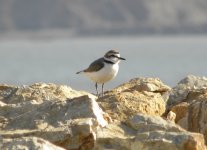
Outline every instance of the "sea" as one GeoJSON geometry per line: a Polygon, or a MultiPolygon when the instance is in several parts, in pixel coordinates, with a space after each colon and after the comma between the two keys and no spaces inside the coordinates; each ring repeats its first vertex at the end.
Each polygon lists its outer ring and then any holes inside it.
{"type": "Polygon", "coordinates": [[[83,75],[77,75],[76,72],[88,67],[90,63],[104,55],[108,50],[115,49],[119,51],[122,57],[126,58],[126,61],[122,61],[120,64],[120,69],[116,78],[105,84],[105,89],[109,90],[117,86],[134,78],[145,77],[143,78],[151,77],[161,79],[163,83],[172,87],[176,86],[177,83],[188,75],[207,76],[207,35],[187,35],[183,36],[151,36],[107,37],[88,37],[66,38],[51,38],[45,39],[38,38],[34,39],[30,38],[20,39],[15,38],[7,39],[0,39],[0,84],[9,84],[21,86],[24,85],[30,85],[37,82],[52,83],[69,86],[76,90],[83,90],[94,93],[95,91],[95,84],[83,75]]]}

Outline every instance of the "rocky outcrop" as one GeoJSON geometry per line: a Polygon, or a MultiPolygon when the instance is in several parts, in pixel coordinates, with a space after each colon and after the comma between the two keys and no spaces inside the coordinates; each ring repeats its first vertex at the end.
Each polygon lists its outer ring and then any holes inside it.
{"type": "Polygon", "coordinates": [[[170,89],[170,88],[162,83],[159,79],[149,78],[137,78],[131,80],[127,83],[123,84],[116,88],[111,91],[107,92],[104,97],[100,98],[97,100],[102,109],[109,114],[114,119],[122,121],[126,120],[129,117],[134,115],[138,113],[143,113],[151,115],[156,115],[160,116],[165,112],[166,108],[165,109],[166,103],[165,104],[166,98],[166,94],[170,89]]]}
{"type": "Polygon", "coordinates": [[[202,133],[205,138],[206,143],[207,141],[207,124],[206,126],[207,118],[206,116],[207,112],[207,78],[204,77],[188,76],[179,83],[177,87],[174,88],[170,96],[169,103],[167,104],[170,104],[169,109],[169,113],[173,112],[174,113],[176,114],[175,122],[179,125],[188,131],[202,133]]]}
{"type": "MultiPolygon", "coordinates": [[[[61,85],[38,83],[28,86],[16,87],[18,86],[0,85],[0,149],[6,150],[13,149],[26,149],[30,150],[37,149],[49,149],[86,150],[102,150],[106,149],[135,150],[139,149],[148,150],[152,149],[155,150],[205,150],[204,138],[202,134],[189,132],[174,123],[168,120],[174,120],[179,123],[178,116],[176,110],[176,106],[171,111],[167,121],[161,117],[166,110],[165,106],[168,99],[168,95],[170,88],[162,83],[159,79],[153,78],[136,78],[110,91],[106,92],[104,97],[99,98],[89,93],[82,91],[76,91],[69,87],[61,85]]],[[[188,113],[188,107],[192,107],[192,111],[196,110],[198,104],[186,107],[182,106],[186,110],[182,112],[188,113]]],[[[197,132],[197,125],[192,125],[192,131],[197,132]]],[[[193,116],[192,119],[198,119],[193,116]]],[[[183,114],[182,118],[186,117],[183,114]]]]}
{"type": "Polygon", "coordinates": [[[183,129],[177,125],[169,121],[167,121],[158,116],[151,116],[142,114],[138,114],[133,117],[127,120],[126,124],[120,123],[121,122],[114,123],[107,125],[104,129],[98,130],[97,135],[97,143],[95,148],[101,150],[109,148],[109,149],[130,150],[188,150],[196,150],[205,149],[205,145],[204,143],[203,136],[200,134],[187,132],[183,129]]]}
{"type": "Polygon", "coordinates": [[[1,103],[11,104],[15,104],[34,100],[41,103],[45,101],[47,101],[58,100],[63,101],[67,99],[71,99],[79,97],[85,95],[93,96],[93,95],[83,91],[77,91],[67,86],[61,85],[49,84],[41,83],[37,83],[30,86],[24,85],[20,87],[13,86],[7,85],[0,85],[0,99],[1,103]]]}
{"type": "Polygon", "coordinates": [[[170,94],[170,96],[168,102],[168,106],[171,106],[181,102],[187,97],[190,91],[198,89],[203,89],[207,88],[207,78],[205,77],[199,77],[191,75],[188,76],[179,82],[178,85],[174,88],[172,90],[170,94]]]}
{"type": "Polygon", "coordinates": [[[1,149],[4,150],[10,149],[11,150],[17,150],[21,149],[28,150],[65,150],[65,149],[54,145],[49,142],[44,140],[40,138],[34,137],[23,137],[19,138],[5,139],[4,138],[1,142],[4,144],[2,145],[0,145],[1,149]]]}
{"type": "Polygon", "coordinates": [[[18,138],[28,136],[33,136],[41,138],[45,140],[49,141],[54,144],[68,149],[77,149],[81,147],[88,147],[89,150],[94,144],[95,136],[95,132],[98,126],[103,127],[108,124],[109,117],[101,110],[96,101],[95,102],[96,97],[88,93],[75,91],[68,87],[64,86],[57,86],[53,84],[46,84],[36,84],[26,87],[19,87],[21,88],[10,86],[1,85],[1,100],[4,104],[0,110],[1,117],[0,126],[1,129],[0,134],[3,138],[18,138]]]}
{"type": "Polygon", "coordinates": [[[206,123],[207,119],[206,117],[207,111],[207,89],[197,89],[189,92],[187,98],[183,100],[185,102],[182,102],[174,106],[169,110],[177,115],[176,116],[175,122],[182,127],[189,131],[194,132],[198,132],[203,134],[205,138],[206,143],[207,141],[207,127],[206,123]]]}

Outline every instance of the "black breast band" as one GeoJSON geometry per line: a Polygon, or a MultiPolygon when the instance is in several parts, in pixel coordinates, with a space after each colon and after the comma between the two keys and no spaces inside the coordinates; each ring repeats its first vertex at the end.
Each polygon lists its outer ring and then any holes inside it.
{"type": "Polygon", "coordinates": [[[116,64],[114,62],[104,59],[104,62],[110,64],[116,64]]]}

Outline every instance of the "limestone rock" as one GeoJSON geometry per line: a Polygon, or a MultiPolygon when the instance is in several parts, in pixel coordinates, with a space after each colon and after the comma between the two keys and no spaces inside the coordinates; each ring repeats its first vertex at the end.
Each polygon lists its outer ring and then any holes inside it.
{"type": "Polygon", "coordinates": [[[135,150],[139,149],[146,150],[205,150],[204,140],[203,135],[196,133],[192,133],[185,130],[169,120],[174,120],[178,123],[183,122],[189,130],[205,134],[206,129],[205,104],[207,93],[204,89],[191,90],[182,104],[171,107],[167,121],[160,117],[165,111],[165,102],[170,88],[164,85],[159,79],[147,78],[134,79],[110,91],[106,92],[104,97],[99,98],[86,92],[76,91],[67,86],[51,84],[39,83],[29,86],[24,86],[20,87],[5,85],[0,85],[0,149],[11,147],[14,149],[54,149],[81,150],[105,150],[109,149],[126,150],[135,150]],[[103,108],[102,110],[99,105],[103,108]]]}
{"type": "Polygon", "coordinates": [[[134,115],[140,112],[143,113],[153,115],[158,115],[158,116],[162,115],[165,111],[165,101],[163,97],[164,94],[170,90],[170,88],[162,83],[159,79],[153,78],[136,78],[112,90],[107,92],[104,97],[102,97],[97,100],[104,111],[108,113],[113,119],[124,121],[125,120],[129,117],[134,115]]]}
{"type": "Polygon", "coordinates": [[[171,111],[167,114],[167,115],[166,119],[170,121],[175,122],[176,117],[176,113],[175,113],[171,111]]]}
{"type": "Polygon", "coordinates": [[[3,150],[66,150],[62,148],[54,145],[51,143],[40,138],[34,137],[23,137],[21,138],[5,139],[2,140],[0,145],[0,149],[3,150]]]}
{"type": "Polygon", "coordinates": [[[160,130],[162,131],[175,132],[184,132],[185,130],[181,128],[181,127],[170,121],[164,119],[158,116],[151,116],[143,114],[138,114],[133,117],[128,119],[127,122],[128,125],[134,129],[139,131],[142,132],[148,132],[160,130]]]}
{"type": "Polygon", "coordinates": [[[118,121],[110,124],[109,124],[103,128],[101,128],[98,130],[97,131],[97,139],[95,145],[94,150],[131,150],[131,145],[134,140],[136,135],[136,131],[125,124],[122,123],[118,121]]]}
{"type": "Polygon", "coordinates": [[[200,125],[205,125],[206,123],[205,115],[206,113],[206,105],[205,107],[207,100],[207,99],[202,99],[204,100],[196,100],[191,103],[188,108],[188,111],[185,113],[187,114],[188,124],[187,129],[194,130],[195,132],[197,131],[198,133],[201,129],[200,130],[200,125]],[[192,122],[188,122],[190,121],[192,121],[192,122]]]}
{"type": "Polygon", "coordinates": [[[165,150],[205,150],[205,146],[204,142],[203,135],[196,133],[191,133],[183,129],[177,125],[172,122],[165,120],[158,116],[151,116],[142,114],[138,114],[127,121],[127,124],[118,122],[113,123],[108,125],[102,129],[98,130],[97,135],[97,141],[95,146],[95,150],[113,149],[126,150],[165,150]]]}
{"type": "Polygon", "coordinates": [[[170,109],[172,113],[173,111],[176,115],[175,122],[177,123],[182,119],[185,117],[186,117],[188,111],[189,103],[185,102],[181,102],[183,103],[180,103],[174,106],[170,109]]]}
{"type": "Polygon", "coordinates": [[[192,132],[198,132],[203,134],[205,138],[206,143],[207,141],[207,122],[207,97],[206,95],[204,99],[204,97],[201,99],[197,99],[197,100],[192,102],[189,107],[188,109],[187,116],[187,130],[191,131],[192,132]]]}
{"type": "Polygon", "coordinates": [[[20,87],[13,86],[7,85],[0,85],[0,101],[6,104],[12,104],[21,103],[23,102],[35,100],[37,102],[41,102],[45,100],[51,101],[56,100],[62,100],[71,99],[85,95],[89,95],[91,97],[95,97],[91,94],[83,91],[77,91],[67,86],[63,85],[57,85],[50,83],[51,84],[41,83],[36,83],[30,86],[24,85],[20,87]]]}
{"type": "Polygon", "coordinates": [[[163,84],[161,80],[157,78],[135,78],[133,79],[132,79],[128,82],[123,84],[112,90],[113,91],[115,91],[119,93],[123,91],[130,90],[134,90],[142,92],[146,91],[149,92],[160,93],[162,94],[171,90],[172,89],[168,86],[164,84],[163,84]]]}
{"type": "Polygon", "coordinates": [[[132,145],[132,150],[138,150],[136,149],[147,150],[204,150],[206,149],[205,146],[203,138],[204,137],[200,134],[185,132],[180,132],[176,133],[172,132],[154,131],[155,132],[150,132],[140,133],[137,135],[136,140],[132,145]]]}
{"type": "Polygon", "coordinates": [[[56,145],[63,147],[67,149],[75,149],[87,147],[89,149],[93,147],[96,136],[95,135],[96,130],[99,126],[102,127],[106,126],[110,117],[102,111],[96,101],[96,97],[88,93],[75,91],[68,87],[64,86],[57,86],[53,84],[43,84],[35,84],[31,86],[23,87],[14,87],[6,86],[5,88],[1,87],[2,91],[0,93],[1,99],[6,105],[0,106],[0,128],[1,130],[0,135],[4,138],[17,138],[27,136],[35,136],[47,140],[56,145]]]}
{"type": "Polygon", "coordinates": [[[169,107],[181,102],[185,99],[186,99],[187,96],[189,92],[195,89],[206,89],[207,87],[207,78],[205,77],[199,77],[191,75],[188,76],[179,82],[177,86],[174,88],[172,90],[169,97],[168,104],[169,107]]]}
{"type": "Polygon", "coordinates": [[[7,105],[6,104],[0,101],[0,107],[3,106],[7,105]]]}
{"type": "Polygon", "coordinates": [[[204,135],[206,143],[207,141],[207,124],[206,126],[207,118],[206,120],[207,116],[206,117],[207,111],[207,78],[204,77],[188,76],[179,83],[173,90],[170,96],[169,103],[169,113],[173,111],[176,115],[175,122],[182,127],[188,131],[201,133],[204,135]]]}
{"type": "Polygon", "coordinates": [[[183,80],[179,83],[178,88],[173,89],[174,91],[173,91],[177,97],[177,99],[176,100],[172,100],[172,95],[171,97],[171,101],[176,102],[169,107],[170,112],[175,112],[176,116],[175,122],[182,127],[188,131],[201,133],[204,135],[206,143],[207,141],[207,123],[206,125],[207,119],[207,90],[207,80],[204,76],[203,78],[199,77],[192,76],[188,76],[187,78],[183,80]],[[181,90],[180,94],[179,96],[179,91],[175,90],[181,90]]]}

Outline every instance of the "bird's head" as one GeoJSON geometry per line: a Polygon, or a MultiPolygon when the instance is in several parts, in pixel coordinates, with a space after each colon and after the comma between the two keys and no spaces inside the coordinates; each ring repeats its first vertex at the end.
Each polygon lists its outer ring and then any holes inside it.
{"type": "Polygon", "coordinates": [[[112,50],[108,51],[104,56],[104,59],[110,61],[114,63],[118,63],[122,60],[127,60],[124,58],[120,57],[120,53],[116,50],[112,50]]]}

